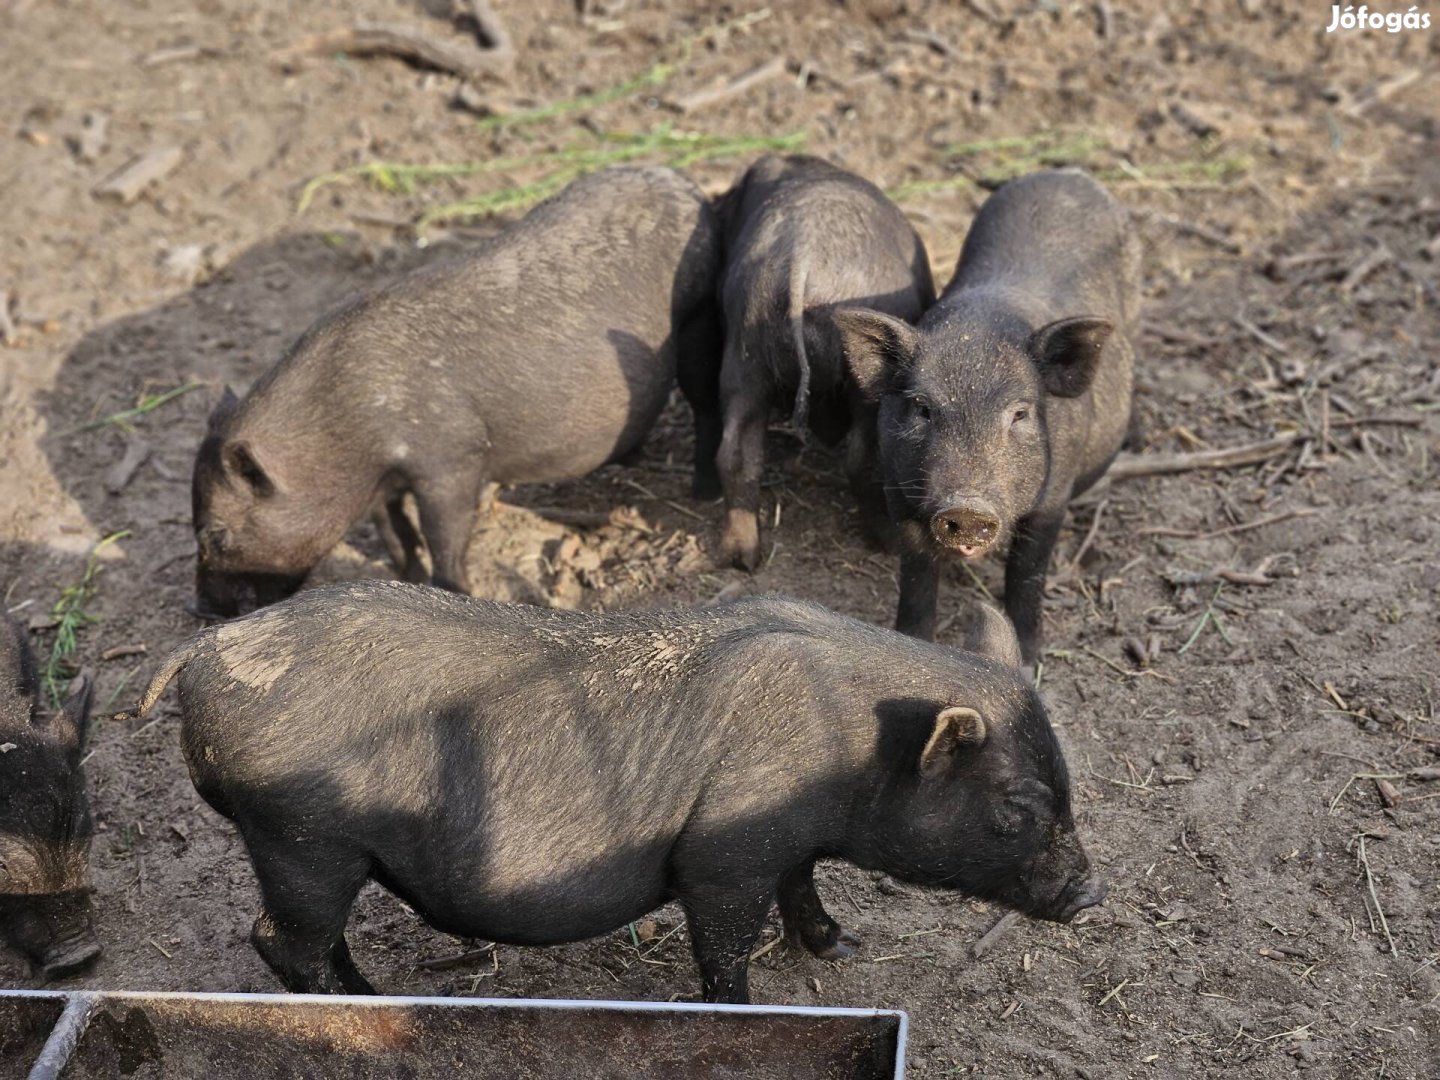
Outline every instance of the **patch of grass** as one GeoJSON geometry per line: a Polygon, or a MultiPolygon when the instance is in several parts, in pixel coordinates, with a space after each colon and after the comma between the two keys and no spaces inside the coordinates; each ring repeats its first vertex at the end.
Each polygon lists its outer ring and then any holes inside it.
{"type": "Polygon", "coordinates": [[[377,161],[313,179],[302,194],[300,209],[307,207],[317,191],[329,184],[363,180],[388,193],[410,195],[422,185],[440,180],[529,167],[543,170],[537,179],[427,209],[415,223],[420,230],[439,222],[524,209],[552,194],[577,177],[606,166],[642,160],[682,168],[701,161],[760,152],[789,152],[803,148],[806,137],[802,131],[778,136],[718,136],[677,131],[669,124],[645,134],[604,134],[556,151],[487,161],[417,165],[377,161]]]}
{"type": "Polygon", "coordinates": [[[688,62],[696,45],[710,38],[726,32],[752,26],[771,17],[772,11],[767,7],[719,22],[682,39],[677,43],[678,56],[673,61],[659,60],[640,75],[584,95],[549,103],[528,110],[482,118],[476,122],[481,130],[514,129],[597,107],[668,83],[680,66],[688,62]]]}
{"type": "Polygon", "coordinates": [[[1156,187],[1224,186],[1246,177],[1254,167],[1253,157],[1242,153],[1220,153],[1218,144],[1209,141],[1196,158],[1137,165],[1126,158],[1102,132],[1090,129],[1048,129],[1028,134],[950,144],[939,151],[955,174],[938,178],[913,181],[893,187],[887,193],[897,201],[938,192],[969,188],[988,189],[1037,169],[1078,165],[1106,184],[1133,182],[1156,187]]]}
{"type": "Polygon", "coordinates": [[[130,422],[149,413],[184,394],[199,388],[205,384],[199,382],[192,382],[157,394],[144,397],[136,407],[114,413],[76,428],[73,433],[78,433],[97,429],[109,425],[114,425],[127,432],[134,430],[130,422]]]}
{"type": "MultiPolygon", "coordinates": [[[[539,169],[544,172],[538,179],[429,209],[417,221],[419,229],[443,221],[523,209],[549,196],[580,175],[604,166],[644,159],[680,168],[704,160],[755,152],[796,150],[803,146],[805,136],[800,132],[774,137],[727,137],[677,132],[669,124],[647,134],[604,134],[579,140],[552,151],[508,156],[473,162],[416,164],[383,161],[371,162],[316,176],[306,183],[297,201],[297,214],[306,212],[323,188],[362,181],[385,193],[409,196],[427,183],[522,169],[539,169]]],[[[769,7],[714,24],[686,37],[675,45],[676,58],[659,60],[642,74],[591,93],[500,116],[486,117],[476,122],[481,129],[508,132],[594,108],[665,84],[690,57],[695,45],[719,34],[754,25],[772,16],[769,7]]]]}
{"type": "Polygon", "coordinates": [[[122,530],[105,536],[90,550],[81,580],[64,588],[50,613],[56,620],[55,637],[42,677],[52,708],[60,708],[64,692],[70,681],[70,660],[78,648],[80,629],[98,622],[100,618],[87,611],[87,606],[94,597],[100,568],[99,555],[107,547],[131,535],[130,530],[122,530]]]}
{"type": "Polygon", "coordinates": [[[651,136],[627,137],[621,144],[572,159],[537,180],[459,201],[430,208],[418,220],[417,227],[422,229],[441,222],[525,209],[550,196],[578,177],[602,167],[643,159],[681,169],[697,162],[761,152],[790,152],[804,147],[805,135],[802,131],[775,137],[723,137],[677,133],[665,128],[651,136]]]}

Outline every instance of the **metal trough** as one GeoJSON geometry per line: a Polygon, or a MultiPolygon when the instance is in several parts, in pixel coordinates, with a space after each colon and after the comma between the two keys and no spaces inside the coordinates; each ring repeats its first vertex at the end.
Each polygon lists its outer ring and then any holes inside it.
{"type": "Polygon", "coordinates": [[[903,1011],[556,1000],[175,993],[0,991],[0,1079],[61,1080],[128,1077],[137,1080],[273,1080],[386,1077],[426,1080],[433,1077],[508,1080],[689,1080],[695,1078],[770,1080],[889,1080],[903,1077],[907,1019],[903,1011]]]}

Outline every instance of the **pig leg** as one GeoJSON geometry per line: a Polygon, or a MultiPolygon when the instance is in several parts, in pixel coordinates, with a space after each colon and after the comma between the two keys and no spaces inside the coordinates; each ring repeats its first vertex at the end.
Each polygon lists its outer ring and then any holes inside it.
{"type": "Polygon", "coordinates": [[[1063,510],[1059,513],[1023,519],[1018,525],[1006,563],[1005,574],[1005,609],[1014,625],[1021,648],[1023,664],[1032,668],[1036,664],[1041,646],[1041,611],[1044,589],[1049,563],[1063,520],[1063,510]]]}
{"type": "Polygon", "coordinates": [[[692,409],[695,429],[693,498],[710,501],[721,494],[721,482],[716,460],[722,436],[719,381],[720,357],[716,344],[724,335],[715,317],[697,317],[690,320],[681,328],[678,345],[677,377],[682,392],[692,409]]]}
{"type": "Polygon", "coordinates": [[[243,831],[259,882],[263,906],[252,928],[251,943],[289,991],[300,993],[374,993],[373,988],[354,966],[343,933],[351,905],[369,875],[369,860],[353,852],[332,851],[315,844],[301,851],[251,830],[243,831]]]}
{"type": "Polygon", "coordinates": [[[425,574],[420,558],[421,537],[414,527],[404,509],[403,493],[386,499],[383,506],[374,515],[375,524],[393,565],[403,580],[414,583],[423,581],[425,574]]]}
{"type": "Polygon", "coordinates": [[[821,959],[839,960],[853,955],[861,942],[858,935],[840,926],[825,910],[816,890],[813,879],[814,860],[810,860],[788,872],[780,880],[777,899],[785,930],[787,942],[793,947],[803,944],[808,951],[821,959]]]}
{"type": "Polygon", "coordinates": [[[871,439],[864,437],[856,428],[848,437],[845,449],[845,466],[851,489],[859,507],[863,527],[869,540],[883,551],[894,552],[898,546],[898,534],[889,513],[882,480],[876,466],[878,452],[871,439]]]}
{"type": "Polygon", "coordinates": [[[903,550],[901,557],[900,596],[895,627],[901,633],[926,641],[934,641],[938,592],[938,572],[933,558],[924,551],[903,550]]]}
{"type": "Polygon", "coordinates": [[[432,567],[431,583],[437,587],[468,594],[470,586],[466,564],[466,555],[476,517],[482,478],[473,474],[448,473],[415,485],[414,492],[419,509],[421,529],[430,551],[432,567]]]}
{"type": "Polygon", "coordinates": [[[725,497],[726,517],[721,539],[722,559],[753,572],[760,560],[759,522],[760,484],[764,461],[764,440],[769,411],[768,400],[756,385],[735,385],[743,367],[737,343],[733,353],[727,346],[727,358],[722,370],[722,391],[724,427],[717,461],[725,497]]]}
{"type": "Polygon", "coordinates": [[[773,889],[767,885],[758,885],[750,891],[738,891],[732,879],[725,884],[707,883],[704,896],[690,895],[681,898],[694,953],[701,975],[703,999],[707,1002],[749,1004],[748,963],[771,904],[773,889]]]}

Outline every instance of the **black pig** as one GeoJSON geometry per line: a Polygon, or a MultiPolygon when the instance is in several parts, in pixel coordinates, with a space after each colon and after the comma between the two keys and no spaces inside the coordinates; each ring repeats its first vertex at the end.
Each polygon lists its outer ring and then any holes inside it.
{"type": "Polygon", "coordinates": [[[1040,699],[1013,667],[921,642],[792,599],[755,597],[704,610],[594,614],[494,603],[398,582],[369,581],[317,588],[246,618],[203,630],[166,657],[137,708],[142,715],[178,675],[184,754],[198,792],[239,827],[257,872],[262,901],[251,942],[291,991],[370,992],[342,936],[353,898],[368,879],[379,881],[441,931],[532,946],[572,941],[611,931],[674,898],[683,904],[707,1001],[747,1001],[747,960],[772,902],[778,901],[788,935],[822,957],[844,956],[856,942],[822,907],[811,876],[817,858],[838,858],[912,882],[954,888],[1062,922],[1104,896],[1075,831],[1065,764],[1040,699]]]}
{"type": "Polygon", "coordinates": [[[47,722],[40,715],[36,672],[23,628],[0,612],[0,938],[29,958],[40,975],[48,979],[76,973],[90,966],[102,952],[94,934],[88,879],[89,850],[92,828],[84,777],[79,761],[88,723],[92,681],[85,672],[75,679],[61,711],[47,722]]]}
{"type": "MultiPolygon", "coordinates": [[[[761,558],[758,519],[765,430],[773,408],[788,408],[801,437],[810,430],[831,446],[846,438],[845,465],[866,526],[883,543],[890,541],[891,528],[876,468],[875,406],[858,393],[849,377],[830,312],[837,304],[876,309],[902,320],[916,320],[936,296],[923,243],[897,207],[871,183],[815,157],[771,155],[758,160],[720,204],[727,256],[720,291],[726,339],[717,392],[724,423],[717,461],[727,507],[721,545],[724,560],[753,571],[761,558]]],[[[697,470],[697,495],[713,495],[713,483],[697,470]]],[[[705,432],[697,427],[697,462],[705,432]]]]}
{"type": "Polygon", "coordinates": [[[465,556],[483,483],[550,482],[581,476],[640,445],[675,385],[677,358],[688,386],[692,364],[713,372],[718,362],[718,317],[714,297],[720,257],[718,222],[698,187],[671,169],[615,168],[582,178],[480,248],[415,272],[320,319],[240,402],[227,389],[198,452],[193,479],[193,522],[198,544],[197,605],[202,614],[232,616],[251,592],[260,605],[293,593],[308,572],[372,504],[391,558],[408,579],[421,578],[420,541],[401,506],[405,493],[414,493],[435,585],[468,592],[465,556]]]}
{"type": "Polygon", "coordinates": [[[954,278],[915,329],[885,312],[837,312],[855,381],[878,403],[880,454],[889,510],[902,535],[901,589],[896,628],[925,640],[934,637],[938,559],[956,555],[967,560],[1006,546],[1005,606],[1016,627],[1026,664],[1035,663],[1041,647],[1040,608],[1048,564],[1069,500],[1101,477],[1126,437],[1131,412],[1133,336],[1139,311],[1140,246],[1127,214],[1100,185],[1078,170],[1036,173],[1002,186],[984,203],[966,238],[954,278]]]}

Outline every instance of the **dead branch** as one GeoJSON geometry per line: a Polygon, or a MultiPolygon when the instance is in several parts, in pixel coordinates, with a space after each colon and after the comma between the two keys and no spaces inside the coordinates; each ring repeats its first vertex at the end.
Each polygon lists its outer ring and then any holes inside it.
{"type": "Polygon", "coordinates": [[[972,947],[972,953],[977,960],[987,954],[1021,916],[1019,912],[1011,911],[1002,916],[972,947]]]}
{"type": "Polygon", "coordinates": [[[1220,529],[1205,532],[1164,527],[1149,527],[1138,530],[1141,535],[1181,539],[1211,539],[1240,533],[1298,518],[1309,517],[1320,513],[1320,509],[1297,509],[1220,529]]]}
{"type": "Polygon", "coordinates": [[[1297,442],[1312,437],[1306,432],[1294,432],[1252,444],[1222,449],[1163,455],[1120,454],[1112,464],[1107,474],[1112,480],[1189,471],[1236,468],[1263,462],[1283,452],[1297,442]]]}
{"type": "Polygon", "coordinates": [[[1140,210],[1143,214],[1153,220],[1167,225],[1179,232],[1202,240],[1232,255],[1243,255],[1243,247],[1237,242],[1212,229],[1198,223],[1190,221],[1177,215],[1150,210],[1140,210]]]}
{"type": "Polygon", "coordinates": [[[440,41],[417,29],[403,25],[359,22],[354,27],[310,36],[281,51],[277,56],[283,60],[302,55],[341,52],[356,55],[388,55],[471,79],[487,76],[506,78],[513,64],[513,52],[497,48],[481,49],[440,41]]]}

